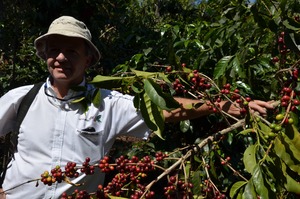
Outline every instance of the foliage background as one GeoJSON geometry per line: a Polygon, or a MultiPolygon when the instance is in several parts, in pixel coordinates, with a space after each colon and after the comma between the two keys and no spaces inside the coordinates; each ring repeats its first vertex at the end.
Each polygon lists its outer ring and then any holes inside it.
{"type": "Polygon", "coordinates": [[[272,76],[279,66],[270,62],[272,57],[278,55],[277,40],[279,32],[284,30],[283,21],[291,19],[299,13],[298,0],[286,1],[259,1],[253,5],[243,0],[228,1],[224,0],[199,1],[183,0],[172,0],[168,1],[154,0],[140,1],[136,0],[126,1],[117,1],[105,0],[100,2],[95,0],[77,0],[73,1],[67,0],[26,0],[22,1],[16,0],[9,1],[3,0],[0,4],[0,35],[1,67],[1,94],[14,87],[43,80],[47,74],[45,70],[45,66],[35,55],[33,44],[34,39],[46,32],[51,21],[62,15],[71,15],[85,22],[91,30],[94,42],[102,52],[102,58],[98,66],[92,69],[90,74],[112,74],[112,68],[116,71],[121,68],[132,67],[142,70],[157,70],[154,65],[171,65],[177,69],[185,62],[191,69],[197,69],[210,77],[218,78],[219,83],[242,81],[250,86],[256,97],[270,98],[272,76]],[[225,61],[231,57],[234,61],[226,68],[216,67],[218,62],[225,61]]]}
{"type": "MultiPolygon", "coordinates": [[[[214,80],[219,87],[228,83],[241,90],[242,94],[265,100],[278,99],[281,89],[286,81],[285,77],[278,72],[294,65],[299,58],[300,5],[298,0],[259,0],[254,4],[244,0],[211,0],[203,1],[181,0],[120,0],[116,1],[108,0],[99,1],[95,0],[2,0],[0,4],[0,95],[17,86],[34,83],[44,80],[48,74],[44,63],[36,57],[33,42],[35,38],[46,32],[49,25],[54,19],[62,15],[71,15],[85,22],[92,32],[94,42],[102,54],[102,58],[99,64],[89,70],[87,75],[91,79],[97,75],[110,75],[119,74],[134,69],[152,72],[162,72],[170,65],[174,71],[182,71],[184,62],[187,68],[201,72],[214,80]],[[288,51],[283,52],[278,42],[281,32],[285,32],[284,38],[288,51]],[[276,56],[280,61],[273,62],[276,56]]],[[[129,150],[128,154],[152,154],[157,150],[171,151],[176,148],[186,146],[206,136],[223,128],[223,122],[214,116],[191,121],[189,128],[185,133],[180,132],[182,128],[181,124],[166,126],[164,134],[167,142],[161,140],[154,137],[150,143],[136,143],[133,148],[129,150]]],[[[237,165],[242,168],[239,161],[246,147],[243,141],[234,136],[230,141],[222,146],[222,153],[232,156],[237,165]]],[[[234,175],[228,175],[226,180],[216,179],[225,192],[236,179],[234,175]]],[[[227,169],[220,171],[223,175],[228,174],[227,169]]],[[[290,196],[286,193],[282,193],[286,197],[290,196]]],[[[219,174],[215,172],[216,178],[219,174]]]]}

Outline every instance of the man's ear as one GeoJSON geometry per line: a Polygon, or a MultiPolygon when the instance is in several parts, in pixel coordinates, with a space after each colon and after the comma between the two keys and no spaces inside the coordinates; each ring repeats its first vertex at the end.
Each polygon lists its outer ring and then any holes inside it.
{"type": "Polygon", "coordinates": [[[86,70],[91,64],[92,60],[92,56],[90,55],[89,55],[86,62],[85,66],[86,70]]]}

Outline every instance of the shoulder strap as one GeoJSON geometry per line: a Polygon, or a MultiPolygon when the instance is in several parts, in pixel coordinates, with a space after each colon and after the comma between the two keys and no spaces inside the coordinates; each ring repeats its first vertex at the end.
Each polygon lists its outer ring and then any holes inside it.
{"type": "Polygon", "coordinates": [[[43,84],[43,82],[39,82],[41,83],[34,84],[33,88],[31,88],[29,92],[25,95],[21,102],[17,112],[17,117],[16,130],[7,134],[5,137],[4,145],[4,154],[2,158],[2,162],[1,169],[3,171],[0,175],[0,187],[2,187],[2,184],[4,180],[7,168],[7,166],[13,155],[17,150],[18,137],[19,131],[20,126],[25,116],[35,97],[43,84]]]}
{"type": "Polygon", "coordinates": [[[17,142],[19,130],[21,124],[28,111],[28,110],[36,96],[41,87],[44,83],[45,82],[41,82],[34,84],[33,88],[30,89],[30,90],[25,96],[22,100],[18,109],[17,116],[16,130],[13,132],[12,133],[11,137],[11,141],[13,145],[14,152],[17,151],[17,142]]]}

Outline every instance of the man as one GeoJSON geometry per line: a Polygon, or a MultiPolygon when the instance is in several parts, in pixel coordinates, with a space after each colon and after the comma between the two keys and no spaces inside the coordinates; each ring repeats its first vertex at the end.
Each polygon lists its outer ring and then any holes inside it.
{"type": "MultiPolygon", "coordinates": [[[[51,186],[40,185],[36,187],[34,183],[26,183],[22,186],[16,187],[22,183],[37,178],[46,170],[50,170],[57,165],[65,166],[70,161],[80,164],[89,156],[91,164],[97,163],[104,155],[108,153],[116,137],[120,135],[130,135],[146,139],[150,133],[139,112],[137,112],[132,103],[133,97],[113,91],[101,89],[101,101],[99,106],[90,103],[87,111],[80,103],[72,103],[72,101],[92,93],[97,89],[85,81],[84,72],[89,66],[94,65],[100,60],[100,52],[91,41],[91,35],[85,24],[69,16],[63,16],[53,21],[49,28],[48,32],[35,40],[35,46],[39,57],[46,61],[50,76],[39,91],[20,127],[17,151],[14,155],[15,159],[10,162],[3,185],[3,190],[17,187],[0,196],[7,199],[30,198],[58,198],[63,192],[72,193],[76,187],[66,183],[55,183],[51,186]],[[86,87],[86,92],[71,90],[75,86],[82,86],[86,87]]],[[[10,91],[0,99],[0,135],[2,136],[12,130],[15,123],[17,110],[22,99],[33,85],[16,88],[10,91]]],[[[211,110],[204,105],[197,109],[179,109],[170,113],[164,112],[165,117],[168,122],[190,119],[210,114],[211,110]]],[[[89,191],[95,191],[98,184],[103,182],[104,177],[101,173],[89,176],[82,174],[71,182],[76,183],[84,183],[83,188],[89,191]]],[[[273,108],[268,103],[260,101],[250,102],[250,107],[263,114],[267,113],[265,108],[273,108]]],[[[239,109],[231,105],[227,112],[234,115],[239,115],[239,109]]],[[[189,104],[196,101],[188,99],[178,99],[181,104],[189,104]]],[[[221,107],[225,108],[225,102],[221,102],[221,107]]]]}

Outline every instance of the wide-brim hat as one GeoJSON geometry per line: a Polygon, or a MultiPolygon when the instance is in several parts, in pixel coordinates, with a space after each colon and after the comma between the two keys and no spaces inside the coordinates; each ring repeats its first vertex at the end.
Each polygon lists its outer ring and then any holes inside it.
{"type": "Polygon", "coordinates": [[[34,42],[35,47],[37,52],[36,51],[37,56],[38,56],[43,59],[46,60],[46,52],[45,54],[46,47],[46,43],[48,36],[53,35],[60,35],[70,37],[75,37],[84,39],[87,43],[90,49],[92,56],[91,66],[96,65],[99,60],[101,56],[99,51],[96,46],[92,43],[92,37],[90,32],[86,25],[83,22],[76,19],[70,16],[63,16],[54,20],[49,27],[48,32],[45,34],[37,38],[34,42]]]}

